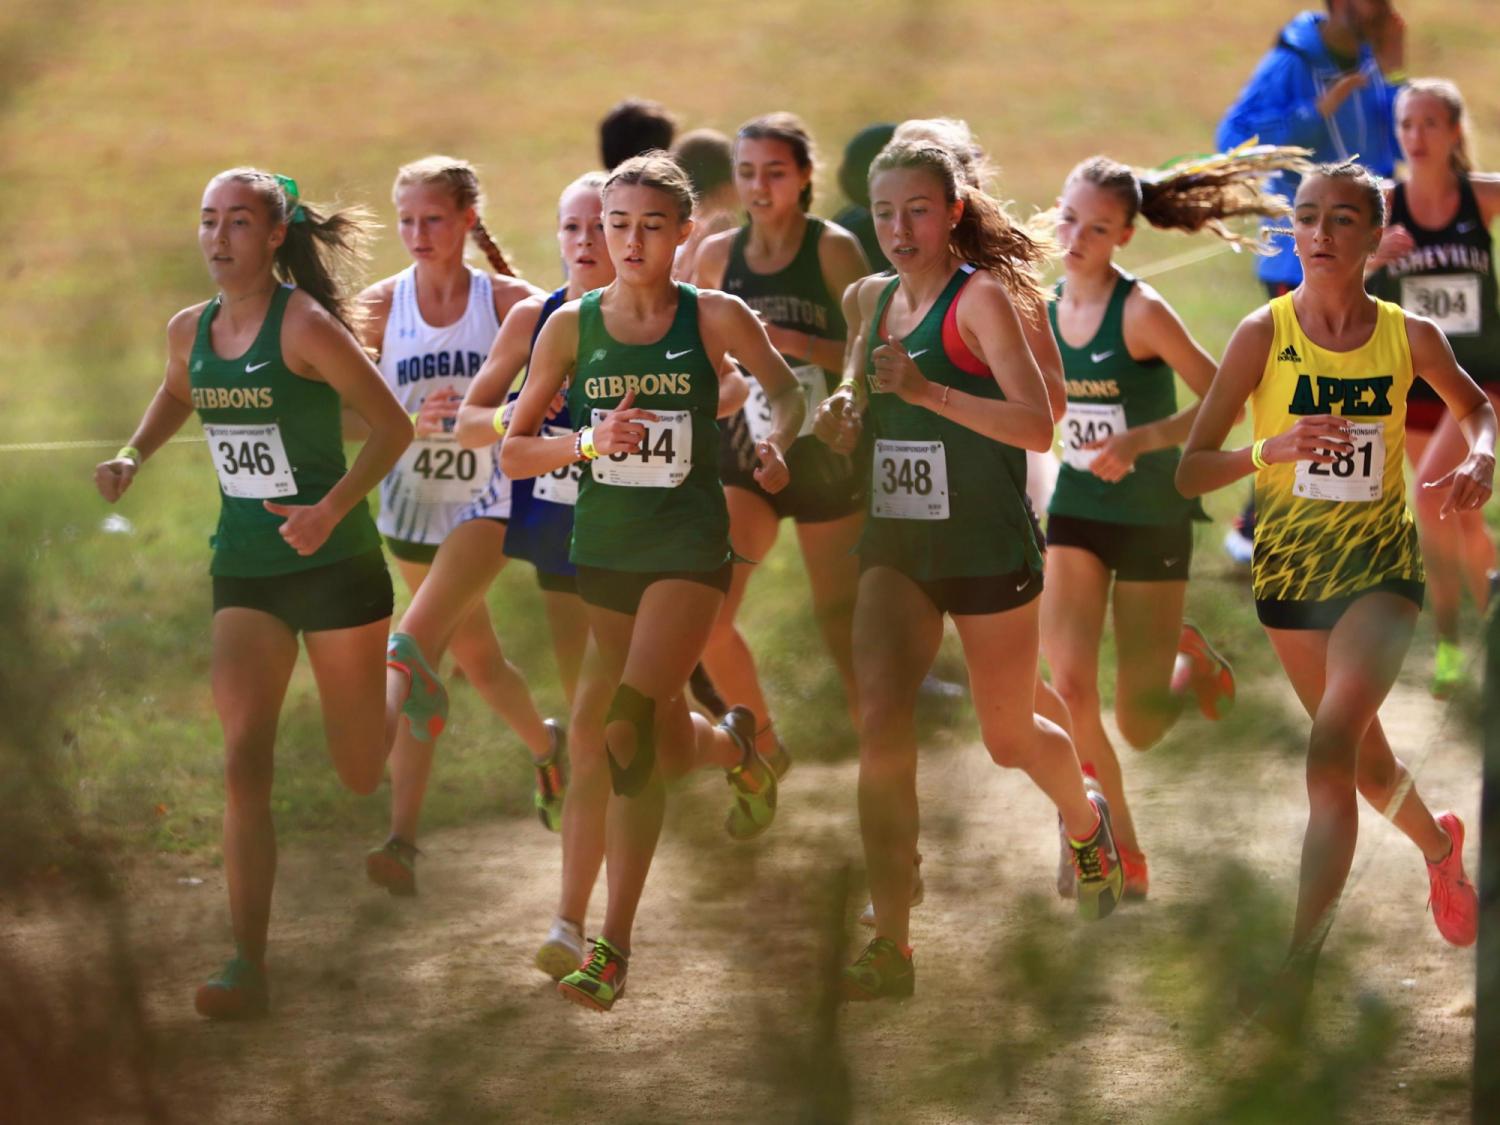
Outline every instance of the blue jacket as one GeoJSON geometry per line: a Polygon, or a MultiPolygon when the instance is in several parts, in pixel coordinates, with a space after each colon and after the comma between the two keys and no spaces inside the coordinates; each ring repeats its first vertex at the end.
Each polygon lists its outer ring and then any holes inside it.
{"type": "MultiPolygon", "coordinates": [[[[1369,44],[1361,45],[1357,65],[1368,85],[1353,92],[1330,118],[1324,118],[1315,107],[1318,97],[1345,73],[1331,57],[1320,35],[1324,12],[1302,12],[1284,27],[1276,45],[1262,60],[1219,126],[1215,142],[1221,152],[1254,136],[1266,144],[1303,146],[1312,149],[1318,162],[1338,162],[1353,156],[1380,176],[1391,177],[1400,154],[1394,128],[1394,102],[1399,88],[1386,83],[1369,44]]],[[[1301,270],[1288,235],[1273,239],[1281,253],[1259,259],[1258,275],[1264,282],[1297,285],[1301,279],[1301,270]]],[[[1269,189],[1292,199],[1300,178],[1293,174],[1283,173],[1270,180],[1269,189]]],[[[1285,227],[1284,219],[1266,225],[1285,227]]]]}

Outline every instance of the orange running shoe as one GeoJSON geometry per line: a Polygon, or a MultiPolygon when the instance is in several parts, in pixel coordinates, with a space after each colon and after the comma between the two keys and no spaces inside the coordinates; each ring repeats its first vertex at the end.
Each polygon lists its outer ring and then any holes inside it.
{"type": "Polygon", "coordinates": [[[1430,883],[1429,903],[1437,928],[1444,939],[1455,946],[1468,947],[1476,942],[1478,923],[1478,905],[1476,892],[1464,870],[1462,852],[1465,830],[1462,822],[1455,813],[1449,811],[1439,815],[1435,820],[1451,839],[1450,852],[1440,862],[1427,864],[1430,883]]]}
{"type": "Polygon", "coordinates": [[[240,1020],[263,1016],[268,1012],[269,988],[264,967],[254,965],[237,952],[220,971],[198,988],[195,997],[195,1008],[200,1015],[213,1020],[240,1020]]]}
{"type": "Polygon", "coordinates": [[[1232,667],[1209,643],[1203,633],[1191,622],[1183,622],[1179,638],[1178,653],[1170,684],[1172,692],[1179,695],[1191,689],[1203,716],[1215,722],[1229,713],[1235,701],[1236,689],[1232,667]]]}
{"type": "Polygon", "coordinates": [[[415,846],[393,835],[385,844],[368,852],[366,856],[366,873],[370,882],[387,889],[392,896],[411,897],[417,894],[415,874],[415,861],[420,852],[415,846]]]}
{"type": "Polygon", "coordinates": [[[1123,898],[1131,900],[1144,900],[1148,894],[1149,882],[1147,860],[1144,853],[1130,850],[1120,846],[1118,850],[1124,874],[1124,883],[1123,898]]]}

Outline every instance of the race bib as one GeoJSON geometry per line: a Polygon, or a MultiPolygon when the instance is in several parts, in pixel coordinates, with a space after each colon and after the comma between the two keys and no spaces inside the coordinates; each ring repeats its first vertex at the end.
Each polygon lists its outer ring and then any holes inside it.
{"type": "Polygon", "coordinates": [[[1367,502],[1382,498],[1386,452],[1383,427],[1380,423],[1352,423],[1350,429],[1355,446],[1350,454],[1340,456],[1331,463],[1297,462],[1293,492],[1295,496],[1309,499],[1339,502],[1367,502]]]}
{"type": "Polygon", "coordinates": [[[924,520],[940,520],[949,518],[948,480],[943,442],[919,442],[876,439],[871,494],[872,514],[877,517],[924,520]]]}
{"type": "MultiPolygon", "coordinates": [[[[797,437],[807,436],[813,432],[814,411],[827,395],[827,383],[823,369],[814,365],[792,367],[806,404],[805,416],[797,437]]],[[[757,379],[746,374],[750,390],[743,410],[752,440],[758,443],[767,439],[772,433],[772,410],[769,398],[757,379]]]]}
{"type": "Polygon", "coordinates": [[[223,493],[227,497],[253,499],[275,499],[295,496],[298,490],[278,425],[270,423],[257,425],[237,424],[204,424],[203,428],[223,493]]]}
{"type": "Polygon", "coordinates": [[[1428,317],[1436,322],[1446,336],[1470,336],[1479,334],[1481,327],[1480,278],[1473,274],[1410,276],[1402,278],[1401,305],[1407,311],[1428,317]]]}
{"type": "MultiPolygon", "coordinates": [[[[692,412],[687,410],[652,410],[659,420],[644,422],[646,436],[641,448],[635,452],[622,452],[598,458],[592,462],[592,479],[601,484],[630,487],[677,487],[686,480],[692,468],[692,412]]],[[[594,409],[591,416],[592,424],[598,426],[609,411],[594,409]]]]}
{"type": "MultiPolygon", "coordinates": [[[[579,483],[587,462],[579,461],[559,468],[533,479],[532,495],[538,499],[571,507],[577,504],[579,483]]],[[[574,432],[570,428],[543,425],[540,435],[548,437],[566,436],[571,438],[574,432]]]]}
{"type": "Polygon", "coordinates": [[[467,504],[479,496],[489,484],[493,468],[494,446],[481,450],[464,449],[451,437],[416,438],[407,449],[398,465],[405,493],[419,504],[467,504]]]}
{"type": "Polygon", "coordinates": [[[1084,446],[1122,432],[1127,428],[1124,404],[1113,404],[1068,402],[1061,425],[1062,431],[1063,460],[1069,466],[1082,471],[1088,471],[1099,450],[1085,450],[1084,446]]]}

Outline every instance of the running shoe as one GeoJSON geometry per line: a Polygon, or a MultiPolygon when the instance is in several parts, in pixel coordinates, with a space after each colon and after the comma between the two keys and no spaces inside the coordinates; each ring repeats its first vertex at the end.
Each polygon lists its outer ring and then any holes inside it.
{"type": "Polygon", "coordinates": [[[366,858],[366,871],[369,881],[388,890],[391,895],[401,897],[411,897],[416,895],[415,862],[419,852],[416,846],[392,835],[385,844],[368,852],[366,858]]]}
{"type": "Polygon", "coordinates": [[[543,722],[549,733],[550,751],[543,760],[533,760],[535,779],[534,806],[543,827],[552,832],[559,832],[561,825],[562,809],[566,788],[565,758],[567,743],[565,728],[555,720],[548,719],[543,722]]]}
{"type": "Polygon", "coordinates": [[[412,736],[421,742],[431,742],[443,732],[449,709],[448,695],[440,680],[426,660],[416,642],[409,635],[398,632],[389,637],[386,665],[405,672],[409,681],[408,695],[400,710],[407,716],[412,736]]]}
{"type": "Polygon", "coordinates": [[[886,998],[910,998],[914,992],[914,967],[910,950],[903,952],[892,940],[876,936],[866,947],[854,963],[842,972],[842,991],[844,999],[852,1001],[869,1001],[886,998]]]}
{"type": "MultiPolygon", "coordinates": [[[[919,852],[915,857],[911,897],[909,904],[912,908],[921,904],[925,896],[925,888],[921,873],[921,866],[922,858],[919,852]]],[[[873,928],[876,923],[873,902],[868,902],[858,919],[859,924],[873,928]]]]}
{"type": "Polygon", "coordinates": [[[255,1018],[267,1014],[269,1002],[269,987],[264,967],[255,966],[237,952],[219,972],[200,985],[195,996],[195,1008],[200,1015],[212,1020],[231,1020],[255,1018]]]}
{"type": "Polygon", "coordinates": [[[923,679],[919,688],[919,695],[925,698],[948,701],[962,700],[968,693],[964,684],[943,679],[935,674],[929,672],[923,679]]]}
{"type": "Polygon", "coordinates": [[[558,992],[569,1000],[596,1011],[608,1012],[624,990],[629,959],[603,937],[594,938],[589,958],[581,967],[563,977],[558,984],[558,992]]]}
{"type": "Polygon", "coordinates": [[[584,959],[584,937],[580,926],[560,917],[555,917],[547,938],[538,950],[534,959],[535,966],[555,980],[559,980],[578,970],[584,959]]]}
{"type": "Polygon", "coordinates": [[[1448,811],[1436,817],[1437,824],[1444,829],[1451,842],[1450,853],[1437,863],[1428,863],[1430,890],[1428,905],[1432,910],[1436,926],[1444,939],[1455,946],[1466,947],[1475,943],[1478,926],[1478,903],[1476,893],[1464,870],[1462,852],[1465,833],[1464,825],[1455,813],[1448,811]]]}
{"type": "Polygon", "coordinates": [[[1123,894],[1124,873],[1113,841],[1108,804],[1102,794],[1090,793],[1089,798],[1098,812],[1099,821],[1093,833],[1086,841],[1067,840],[1072,851],[1076,880],[1077,913],[1087,920],[1100,920],[1112,912],[1123,894]]]}
{"type": "Polygon", "coordinates": [[[731,838],[742,841],[751,839],[763,833],[774,820],[777,802],[777,779],[773,770],[757,753],[754,746],[755,718],[748,708],[735,705],[718,725],[735,743],[742,755],[741,763],[726,771],[726,778],[735,792],[735,802],[726,819],[726,829],[731,838]]]}
{"type": "Polygon", "coordinates": [[[793,761],[787,749],[777,735],[774,739],[775,747],[772,753],[764,758],[779,782],[785,777],[792,767],[793,761]]]}
{"type": "Polygon", "coordinates": [[[1444,699],[1451,695],[1467,681],[1466,659],[1462,648],[1456,643],[1440,637],[1436,649],[1434,671],[1430,686],[1431,693],[1435,698],[1444,699]]]}
{"type": "Polygon", "coordinates": [[[1224,549],[1231,562],[1240,568],[1249,568],[1253,561],[1253,540],[1245,535],[1238,527],[1232,527],[1225,535],[1223,543],[1224,549]]]}
{"type": "Polygon", "coordinates": [[[1124,875],[1123,897],[1127,900],[1141,901],[1147,898],[1149,889],[1149,879],[1147,859],[1144,853],[1127,849],[1121,846],[1118,850],[1124,875]]]}
{"type": "Polygon", "coordinates": [[[1181,628],[1177,656],[1170,684],[1172,692],[1179,695],[1189,690],[1193,692],[1200,712],[1213,722],[1221,719],[1233,708],[1236,692],[1235,680],[1231,666],[1209,643],[1201,631],[1190,622],[1184,622],[1181,628]]]}
{"type": "MultiPolygon", "coordinates": [[[[1059,897],[1066,899],[1074,899],[1076,894],[1076,875],[1073,858],[1073,852],[1060,814],[1058,818],[1059,858],[1056,880],[1056,886],[1059,897]]],[[[1088,795],[1102,794],[1102,788],[1091,763],[1083,763],[1081,768],[1085,790],[1088,795]]]]}

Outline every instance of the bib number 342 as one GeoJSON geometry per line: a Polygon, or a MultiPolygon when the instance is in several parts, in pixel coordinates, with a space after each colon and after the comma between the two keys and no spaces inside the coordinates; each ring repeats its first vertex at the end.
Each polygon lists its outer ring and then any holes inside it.
{"type": "MultiPolygon", "coordinates": [[[[677,487],[686,480],[692,469],[692,416],[690,411],[652,410],[658,420],[643,422],[646,432],[641,448],[634,452],[622,452],[599,458],[591,463],[593,480],[602,484],[630,487],[677,487]]],[[[596,408],[591,415],[593,425],[599,425],[608,412],[596,408]]]]}
{"type": "Polygon", "coordinates": [[[1353,423],[1351,427],[1351,437],[1354,443],[1353,451],[1328,463],[1297,462],[1293,491],[1297,497],[1338,502],[1367,502],[1382,498],[1386,455],[1383,426],[1379,423],[1353,423]]]}
{"type": "Polygon", "coordinates": [[[921,442],[878,439],[875,444],[871,494],[872,514],[877,517],[901,519],[940,520],[949,518],[949,496],[945,454],[943,442],[921,442]]]}
{"type": "Polygon", "coordinates": [[[204,425],[209,449],[224,496],[248,499],[274,499],[296,496],[297,487],[278,425],[271,423],[256,425],[204,425]]]}

